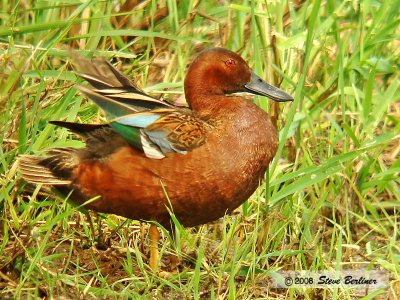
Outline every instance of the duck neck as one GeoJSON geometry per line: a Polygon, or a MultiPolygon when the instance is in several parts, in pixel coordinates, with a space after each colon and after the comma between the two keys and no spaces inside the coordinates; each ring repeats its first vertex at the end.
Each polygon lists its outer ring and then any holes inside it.
{"type": "Polygon", "coordinates": [[[220,106],[224,101],[226,97],[224,92],[222,88],[214,83],[214,81],[204,76],[192,77],[194,76],[189,76],[189,80],[185,80],[185,96],[188,103],[191,109],[195,112],[200,113],[203,111],[211,111],[220,106]]]}
{"type": "Polygon", "coordinates": [[[201,113],[206,111],[210,111],[210,112],[218,110],[218,108],[222,105],[224,105],[224,99],[227,98],[224,94],[221,95],[217,95],[209,93],[204,93],[204,90],[203,93],[193,94],[189,93],[185,93],[186,98],[190,108],[196,113],[201,113]]]}
{"type": "Polygon", "coordinates": [[[205,63],[200,64],[195,61],[189,69],[184,82],[186,99],[189,105],[194,112],[210,111],[215,106],[220,106],[219,102],[225,98],[226,98],[225,93],[226,87],[225,81],[226,81],[220,73],[214,70],[211,72],[205,63]]]}

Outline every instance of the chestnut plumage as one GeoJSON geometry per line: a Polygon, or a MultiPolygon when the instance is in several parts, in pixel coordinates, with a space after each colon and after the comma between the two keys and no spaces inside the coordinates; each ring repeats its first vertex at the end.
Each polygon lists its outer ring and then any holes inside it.
{"type": "Polygon", "coordinates": [[[194,226],[216,220],[238,207],[255,191],[277,149],[277,131],[266,113],[249,99],[238,95],[226,95],[238,92],[247,92],[266,96],[279,101],[293,100],[290,96],[277,88],[273,88],[252,73],[246,62],[237,54],[222,48],[212,48],[201,53],[190,66],[185,81],[185,95],[190,109],[183,109],[147,95],[128,78],[102,59],[91,62],[81,58],[75,58],[84,73],[80,75],[91,84],[92,88],[78,86],[80,90],[104,110],[110,120],[109,124],[92,125],[53,121],[53,124],[68,128],[86,141],[86,147],[80,149],[64,148],[49,150],[44,157],[25,155],[19,158],[19,168],[23,178],[31,182],[51,185],[67,194],[72,190],[71,199],[78,203],[83,203],[89,199],[100,196],[86,207],[104,213],[111,213],[133,219],[157,221],[165,226],[169,226],[170,216],[167,208],[171,209],[183,226],[194,226]]]}

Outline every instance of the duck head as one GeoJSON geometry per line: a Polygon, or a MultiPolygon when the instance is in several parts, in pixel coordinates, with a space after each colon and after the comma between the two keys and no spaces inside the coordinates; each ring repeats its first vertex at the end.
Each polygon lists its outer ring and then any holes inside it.
{"type": "Polygon", "coordinates": [[[248,92],[257,95],[265,96],[273,100],[281,102],[289,101],[293,101],[293,97],[281,90],[269,84],[263,80],[251,70],[247,63],[237,54],[231,51],[221,48],[211,48],[200,53],[190,66],[184,83],[185,89],[185,96],[190,106],[191,100],[198,97],[202,97],[219,96],[239,92],[248,92]]]}

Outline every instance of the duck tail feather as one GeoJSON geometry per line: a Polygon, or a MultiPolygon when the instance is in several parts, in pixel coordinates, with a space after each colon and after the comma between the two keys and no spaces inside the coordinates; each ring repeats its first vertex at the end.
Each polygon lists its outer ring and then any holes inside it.
{"type": "Polygon", "coordinates": [[[28,182],[35,184],[40,184],[57,186],[62,185],[67,185],[72,183],[72,173],[77,163],[77,157],[74,149],[70,148],[58,148],[47,151],[48,156],[42,157],[31,155],[21,155],[18,159],[18,167],[23,178],[28,182]]]}
{"type": "Polygon", "coordinates": [[[96,130],[109,127],[109,125],[107,124],[85,124],[72,122],[60,121],[51,120],[49,123],[60,127],[66,128],[72,132],[84,138],[88,136],[96,130]]]}

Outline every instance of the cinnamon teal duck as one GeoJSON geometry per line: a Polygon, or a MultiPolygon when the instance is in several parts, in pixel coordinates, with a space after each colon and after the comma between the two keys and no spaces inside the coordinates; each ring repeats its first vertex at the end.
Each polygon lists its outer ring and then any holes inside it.
{"type": "MultiPolygon", "coordinates": [[[[78,86],[79,90],[105,111],[110,121],[108,124],[91,125],[58,121],[51,121],[52,124],[67,128],[87,142],[85,148],[58,148],[47,151],[45,156],[23,155],[19,160],[19,168],[24,179],[32,183],[50,185],[67,195],[72,191],[70,199],[79,204],[98,196],[99,197],[85,206],[95,211],[119,215],[130,219],[155,221],[170,228],[170,209],[182,225],[190,227],[213,221],[232,211],[249,198],[259,185],[269,163],[277,151],[277,131],[266,113],[249,99],[234,93],[245,92],[265,96],[277,101],[293,101],[292,97],[283,91],[268,84],[255,74],[241,57],[235,53],[219,47],[202,51],[189,67],[184,83],[185,96],[190,109],[177,107],[148,95],[138,88],[136,84],[106,61],[98,58],[91,62],[79,56],[76,60],[82,72],[81,76],[93,87],[78,86]]],[[[150,265],[155,270],[158,260],[157,253],[158,229],[151,224],[150,233],[151,244],[150,265]]]]}

